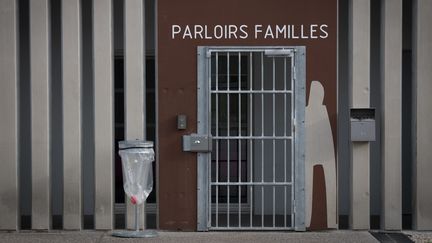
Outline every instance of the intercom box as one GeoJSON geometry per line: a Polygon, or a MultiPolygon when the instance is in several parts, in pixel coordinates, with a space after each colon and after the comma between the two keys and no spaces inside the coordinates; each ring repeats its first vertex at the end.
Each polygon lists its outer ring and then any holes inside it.
{"type": "Polygon", "coordinates": [[[351,134],[351,141],[356,142],[368,142],[376,140],[376,129],[375,108],[351,108],[350,112],[351,134]]]}

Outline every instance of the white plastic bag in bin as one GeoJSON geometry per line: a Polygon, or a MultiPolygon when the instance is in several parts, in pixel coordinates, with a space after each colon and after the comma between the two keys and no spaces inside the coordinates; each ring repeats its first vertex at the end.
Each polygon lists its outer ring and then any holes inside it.
{"type": "Polygon", "coordinates": [[[152,163],[154,159],[153,142],[140,140],[133,140],[129,141],[119,141],[119,154],[122,160],[123,178],[123,183],[125,192],[133,204],[142,204],[147,198],[151,192],[153,187],[153,176],[152,163]]]}

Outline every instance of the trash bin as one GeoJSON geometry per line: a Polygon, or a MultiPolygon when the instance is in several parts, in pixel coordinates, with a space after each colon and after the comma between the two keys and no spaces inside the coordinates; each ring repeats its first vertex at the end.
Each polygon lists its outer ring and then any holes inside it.
{"type": "Polygon", "coordinates": [[[122,160],[123,182],[124,189],[127,196],[131,203],[135,205],[135,231],[126,231],[114,232],[113,236],[130,238],[153,237],[157,236],[157,232],[148,230],[140,231],[139,228],[138,218],[139,214],[139,209],[138,205],[143,204],[153,189],[153,173],[152,166],[154,158],[153,142],[141,140],[119,141],[119,154],[122,160]]]}

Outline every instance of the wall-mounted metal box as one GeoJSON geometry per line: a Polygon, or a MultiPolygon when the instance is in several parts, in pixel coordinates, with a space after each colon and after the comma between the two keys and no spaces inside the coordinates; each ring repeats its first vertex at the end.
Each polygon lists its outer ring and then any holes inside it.
{"type": "Polygon", "coordinates": [[[183,138],[183,151],[194,152],[211,152],[212,150],[212,140],[211,136],[205,135],[195,134],[191,134],[189,135],[184,135],[183,138]]]}
{"type": "Polygon", "coordinates": [[[351,108],[350,112],[351,132],[351,141],[358,142],[364,142],[375,141],[376,137],[376,130],[375,125],[376,127],[375,116],[375,108],[351,108]]]}

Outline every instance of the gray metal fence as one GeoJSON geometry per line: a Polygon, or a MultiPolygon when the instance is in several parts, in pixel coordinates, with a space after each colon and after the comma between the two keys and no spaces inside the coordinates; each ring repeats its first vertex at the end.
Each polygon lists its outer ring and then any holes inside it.
{"type": "MultiPolygon", "coordinates": [[[[114,229],[114,165],[115,161],[114,114],[114,18],[113,0],[97,0],[86,3],[80,0],[32,0],[27,2],[28,6],[17,6],[24,1],[10,0],[0,0],[0,71],[2,78],[0,85],[1,94],[0,147],[0,230],[20,230],[21,220],[20,204],[30,205],[31,229],[48,230],[53,228],[52,202],[55,195],[57,206],[59,196],[53,194],[53,188],[62,187],[61,213],[63,229],[79,230],[83,228],[84,217],[83,206],[83,191],[95,192],[90,203],[94,209],[94,228],[105,230],[114,229]],[[20,102],[29,98],[20,96],[20,84],[20,48],[20,42],[29,42],[29,86],[30,121],[20,120],[20,102]],[[29,145],[31,149],[31,155],[26,166],[20,166],[20,156],[24,156],[24,152],[20,154],[20,134],[19,123],[30,123],[29,145]],[[94,174],[90,178],[83,178],[90,173],[83,171],[91,166],[83,164],[83,136],[95,138],[89,144],[94,155],[94,174]],[[91,77],[92,85],[83,84],[83,45],[92,46],[92,54],[85,53],[93,67],[91,77]],[[90,93],[82,87],[93,87],[91,97],[93,124],[83,123],[84,106],[89,104],[83,102],[83,95],[90,93]],[[61,161],[56,161],[56,168],[59,162],[63,171],[52,171],[54,162],[52,155],[53,146],[52,139],[53,135],[61,137],[61,161]],[[28,11],[29,38],[19,40],[20,32],[19,19],[27,19],[19,16],[28,11]],[[53,14],[61,19],[60,38],[53,39],[51,22],[53,14]],[[31,186],[29,201],[19,197],[21,193],[19,183],[25,179],[31,186]],[[59,81],[53,89],[52,71],[53,67],[61,67],[59,81]],[[82,25],[84,4],[92,22],[91,28],[82,25]],[[54,49],[61,57],[61,66],[53,62],[52,53],[54,49]],[[20,168],[30,171],[31,177],[22,179],[20,168]],[[83,133],[83,128],[89,126],[93,128],[87,131],[95,132],[91,137],[83,133]],[[52,176],[61,177],[62,185],[54,184],[52,176]],[[92,189],[85,188],[83,184],[84,180],[91,181],[92,189]],[[53,114],[54,108],[60,105],[61,114],[53,114]],[[83,29],[93,31],[83,39],[83,29]],[[62,93],[53,95],[53,90],[62,93]],[[53,132],[53,127],[62,129],[53,132]],[[92,42],[82,43],[90,38],[92,42]],[[55,11],[52,4],[59,7],[55,11]]],[[[128,0],[123,2],[124,13],[124,55],[125,63],[124,67],[125,139],[144,139],[146,126],[145,113],[145,90],[144,0],[128,0]]],[[[127,216],[134,214],[129,204],[126,208],[126,227],[133,227],[132,218],[127,216]]],[[[144,225],[144,217],[142,215],[140,225],[144,225]]]]}

